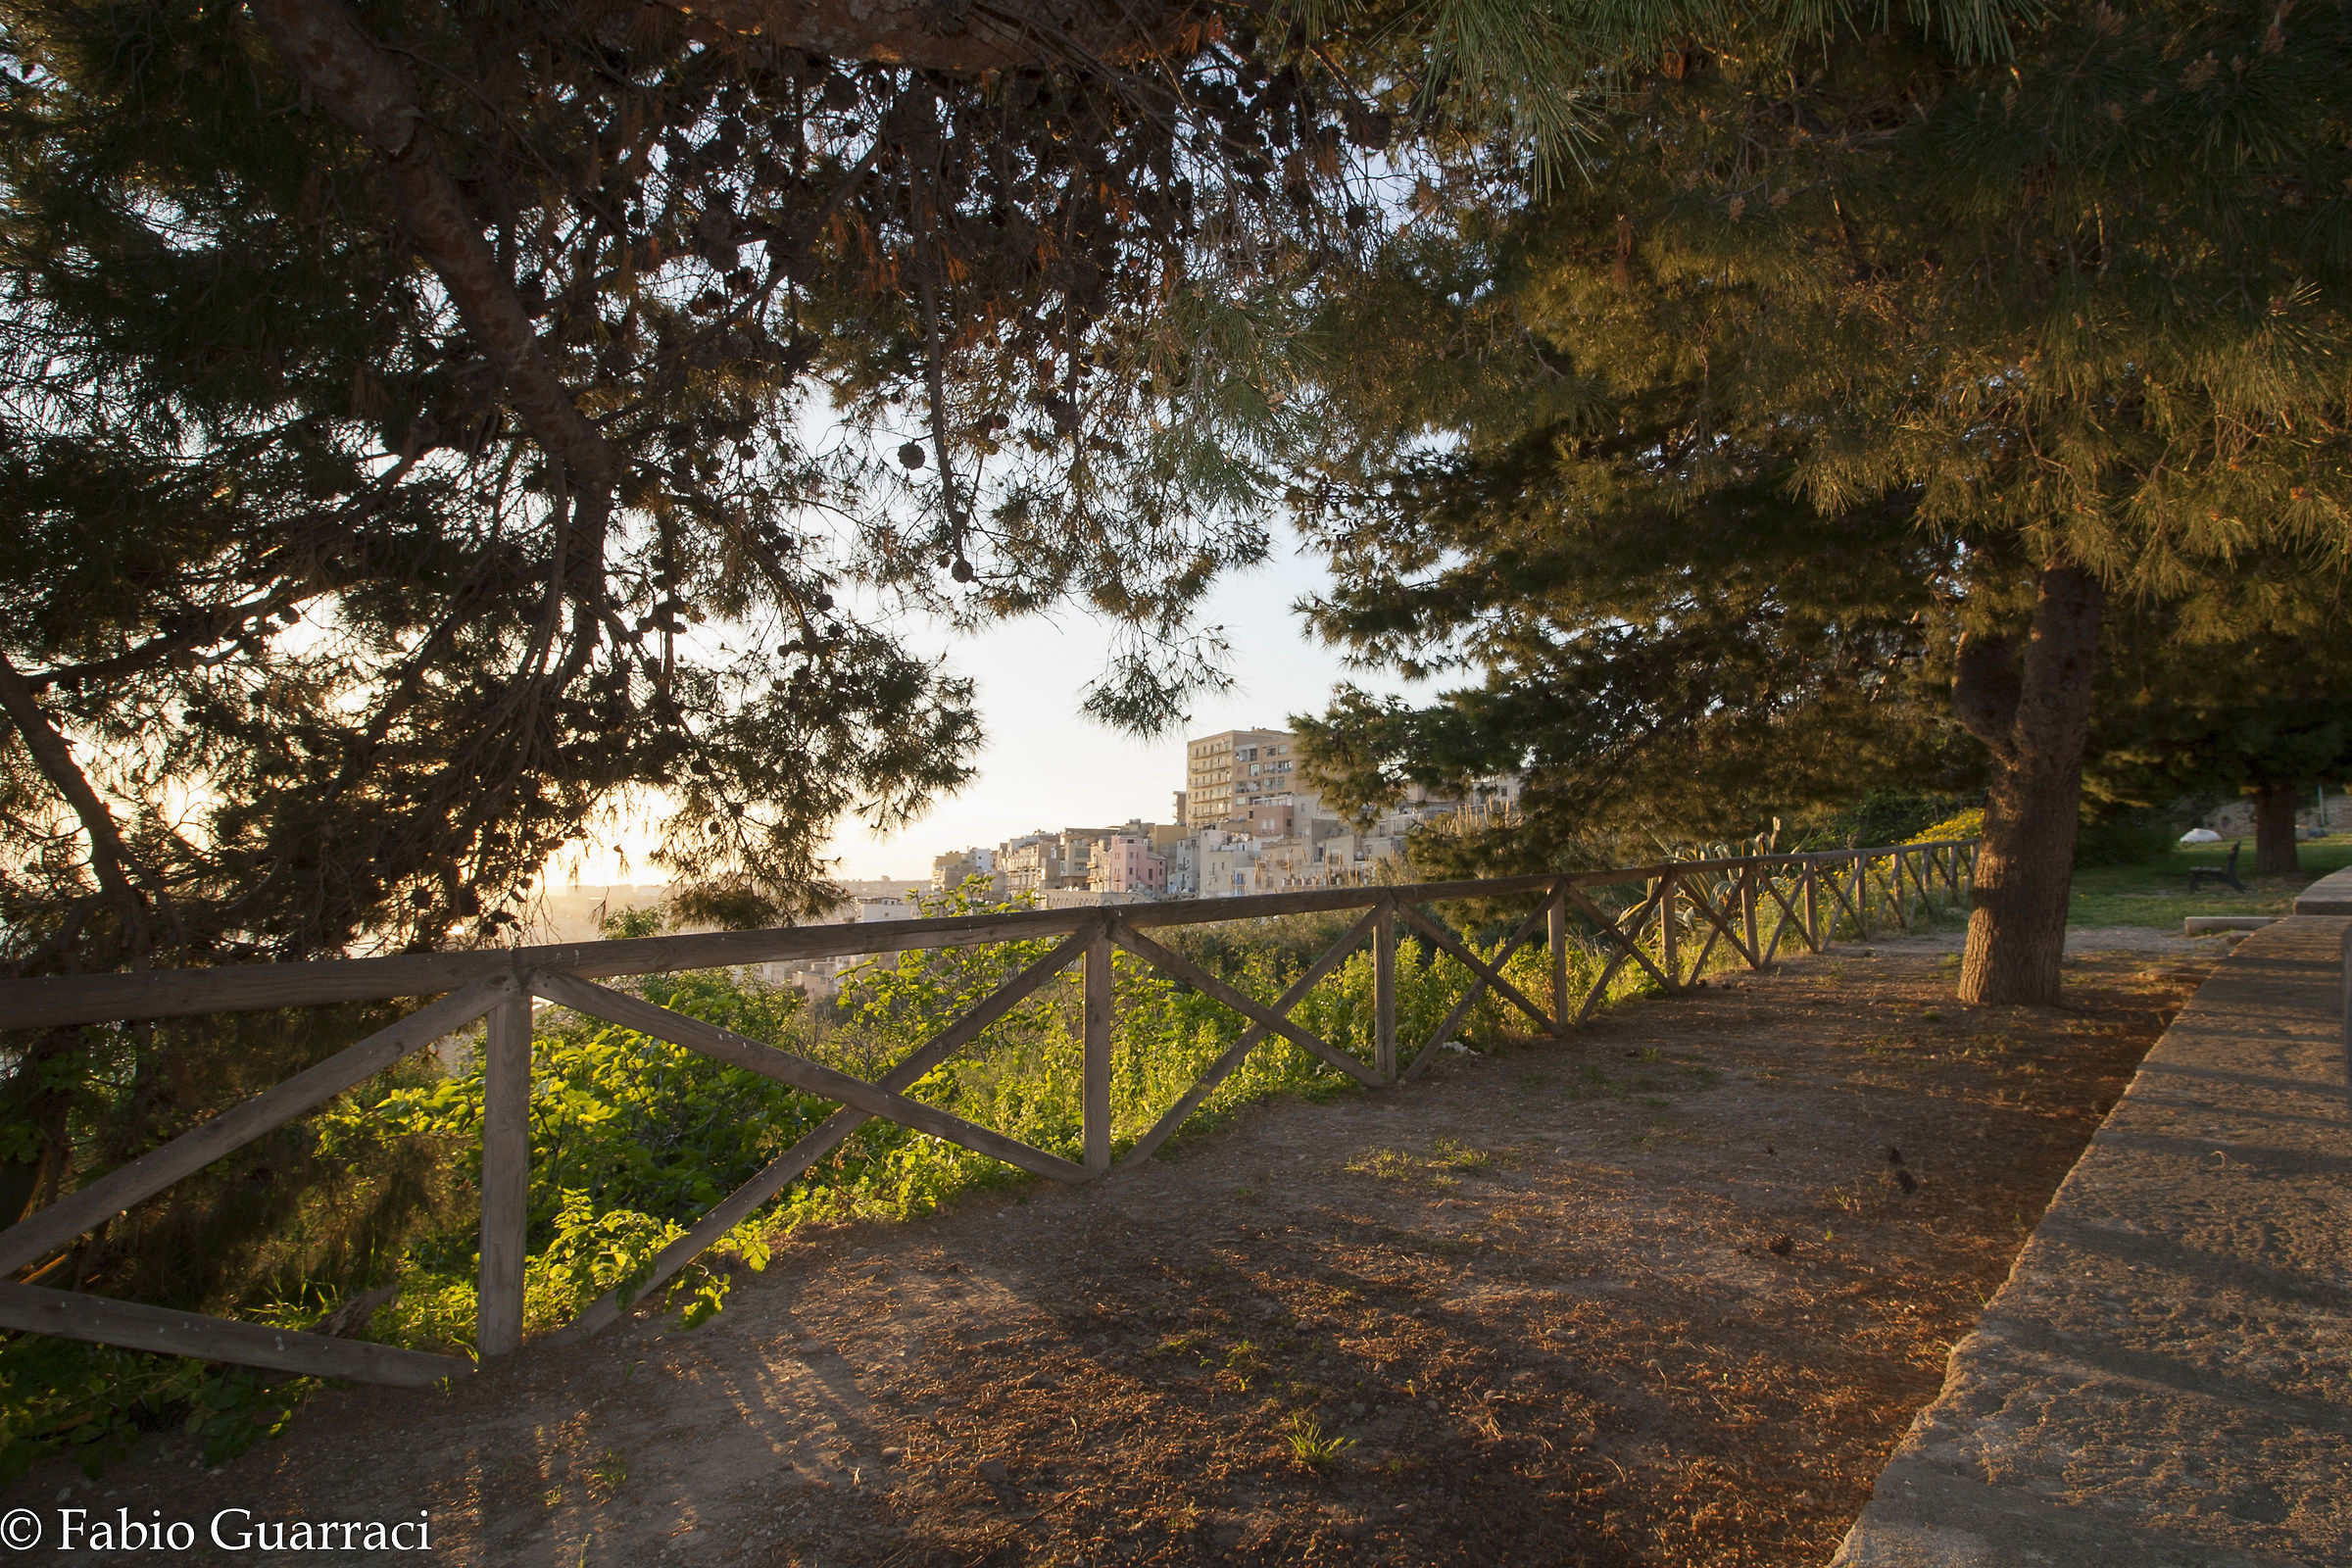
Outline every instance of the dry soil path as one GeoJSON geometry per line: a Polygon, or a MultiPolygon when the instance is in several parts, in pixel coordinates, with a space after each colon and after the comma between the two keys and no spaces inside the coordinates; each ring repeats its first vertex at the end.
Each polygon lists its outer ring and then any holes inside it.
{"type": "MultiPolygon", "coordinates": [[[[0,1502],[205,1522],[225,1506],[268,1520],[408,1520],[429,1512],[435,1561],[456,1565],[1289,1563],[1821,1563],[1837,1545],[1882,1465],[2093,1127],[2218,947],[2076,954],[2064,1009],[1963,1009],[1950,1003],[1950,945],[1933,940],[1849,950],[1607,1015],[1571,1040],[1450,1057],[1425,1081],[1373,1096],[1269,1105],[1119,1180],[972,1200],[925,1222],[802,1233],[700,1330],[637,1323],[584,1348],[526,1350],[449,1392],[333,1391],[311,1401],[287,1435],[214,1472],[163,1439],[94,1484],[51,1468],[0,1502]]],[[[386,1562],[384,1554],[311,1552],[307,1562],[386,1562]]]]}

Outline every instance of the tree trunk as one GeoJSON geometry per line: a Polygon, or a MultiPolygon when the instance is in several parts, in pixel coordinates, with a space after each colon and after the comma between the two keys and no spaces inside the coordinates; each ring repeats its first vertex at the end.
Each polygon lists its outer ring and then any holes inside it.
{"type": "Polygon", "coordinates": [[[2256,853],[2254,870],[2259,875],[2281,875],[2293,873],[2299,869],[2296,837],[2296,813],[2301,792],[2295,785],[2263,785],[2255,793],[2256,853]]]}
{"type": "Polygon", "coordinates": [[[1969,1004],[2055,1004],[2060,999],[2062,957],[2103,597],[2097,578],[2078,565],[2052,564],[2043,568],[2022,660],[2015,658],[2011,639],[1963,637],[1954,691],[1955,709],[1963,724],[1992,752],[1994,766],[1975,878],[1975,892],[1958,996],[1969,1004]]]}

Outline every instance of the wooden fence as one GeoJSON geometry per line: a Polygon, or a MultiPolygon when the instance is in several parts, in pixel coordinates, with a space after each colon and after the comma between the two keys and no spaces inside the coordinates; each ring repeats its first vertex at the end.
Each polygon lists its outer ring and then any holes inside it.
{"type": "MultiPolygon", "coordinates": [[[[571,1341],[602,1331],[872,1118],[881,1117],[1060,1182],[1083,1182],[1111,1172],[1112,952],[1122,950],[1243,1015],[1249,1027],[1125,1153],[1122,1165],[1148,1159],[1260,1043],[1280,1037],[1370,1089],[1416,1077],[1490,990],[1547,1035],[1562,1036],[1600,1006],[1628,963],[1671,994],[1704,973],[1719,945],[1752,968],[1765,966],[1791,936],[1818,952],[1841,926],[1861,935],[1968,897],[1977,848],[1973,840],[1854,851],[1685,861],[1592,872],[730,933],[696,934],[422,956],[0,981],[0,1027],[21,1029],[436,995],[439,1000],[0,1231],[0,1276],[46,1262],[87,1231],[437,1041],[485,1018],[477,1354],[502,1355],[521,1343],[534,997],[666,1041],[838,1103],[839,1109],[665,1249],[628,1296],[608,1294],[553,1338],[571,1341]],[[864,954],[954,948],[1059,935],[1062,940],[873,1083],[595,982],[600,978],[864,954]],[[1074,962],[1083,965],[1082,1159],[1072,1162],[908,1097],[904,1093],[1074,962]],[[1270,1003],[1247,996],[1147,934],[1150,929],[1307,912],[1361,910],[1348,931],[1270,1003]],[[1469,990],[1400,1067],[1395,969],[1398,932],[1409,931],[1470,969],[1469,990]],[[1367,1063],[1291,1021],[1291,1009],[1369,939],[1374,961],[1373,1059],[1367,1063]],[[1428,906],[1533,897],[1536,905],[1491,960],[1478,956],[1428,906]],[[1549,1010],[1505,977],[1504,965],[1542,930],[1550,956],[1549,1010]],[[1580,996],[1571,987],[1571,928],[1581,918],[1608,959],[1580,996]],[[1640,889],[1612,914],[1592,894],[1640,889]]],[[[376,1384],[424,1385],[473,1370],[474,1361],[307,1332],[281,1330],[0,1279],[0,1328],[376,1384]]]]}

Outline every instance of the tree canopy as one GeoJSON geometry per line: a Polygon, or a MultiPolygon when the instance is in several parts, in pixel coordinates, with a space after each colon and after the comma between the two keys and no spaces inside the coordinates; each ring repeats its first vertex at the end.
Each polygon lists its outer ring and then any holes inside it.
{"type": "MultiPolygon", "coordinates": [[[[1992,797],[1964,993],[1984,1001],[2052,999],[2100,621],[2106,605],[2194,601],[2263,549],[2304,552],[2332,571],[2347,555],[2346,339],[2352,208],[2346,19],[2265,7],[2086,4],[2007,19],[2000,48],[1897,22],[1819,51],[1700,28],[1687,48],[1622,62],[1622,91],[1592,118],[1577,172],[1544,185],[1466,154],[1367,285],[1334,307],[1328,328],[1332,444],[1306,492],[1347,587],[1320,615],[1374,663],[1399,661],[1395,606],[1489,571],[1507,578],[1528,551],[1523,532],[1443,520],[1464,494],[1521,495],[1560,534],[1647,508],[1669,562],[1704,557],[1678,535],[1708,530],[1742,482],[1794,511],[1888,624],[1916,606],[1947,630],[1955,719],[1984,745],[1992,797]],[[1903,518],[1910,572],[1836,550],[1840,533],[1873,514],[1903,518]],[[1414,322],[1413,345],[1349,353],[1379,320],[1414,322]],[[1390,506],[1425,512],[1397,550],[1374,542],[1390,506]]],[[[1525,650],[1501,646],[1508,592],[1488,627],[1467,608],[1437,615],[1508,687],[1525,650]]],[[[1803,571],[1760,512],[1755,564],[1803,571]]],[[[1606,609],[1570,604],[1588,639],[1616,636],[1606,609]]],[[[1772,592],[1804,601],[1843,590],[1781,575],[1772,592]]]]}
{"type": "Polygon", "coordinates": [[[2149,808],[2181,796],[2246,794],[2256,804],[2256,871],[2280,874],[2296,869],[2296,812],[2312,786],[2340,782],[2352,768],[2352,655],[2341,633],[2352,593],[2352,575],[2318,570],[2307,561],[2276,554],[2244,563],[2230,582],[2192,607],[2163,606],[2122,626],[2109,651],[2094,717],[2086,788],[2105,808],[2149,808]]]}
{"type": "MultiPolygon", "coordinates": [[[[1246,9],[1163,10],[1123,43],[1124,7],[993,10],[937,38],[987,59],[914,58],[885,35],[908,8],[261,0],[252,6],[24,0],[0,9],[1,490],[19,523],[0,544],[0,962],[21,975],[509,941],[550,852],[594,836],[634,792],[659,792],[676,915],[733,925],[795,919],[828,903],[824,841],[845,810],[900,822],[966,778],[980,738],[969,684],[900,641],[910,607],[975,623],[1074,601],[1121,638],[1093,705],[1110,722],[1158,723],[1216,666],[1186,614],[1217,571],[1264,552],[1262,448],[1289,416],[1250,368],[1302,276],[1348,265],[1380,228],[1372,161],[1394,132],[1384,104],[1246,9]]],[[[13,1037],[0,1093],[0,1215],[141,1152],[384,1020],[364,1007],[314,1018],[203,1019],[13,1037]]],[[[257,1145],[74,1252],[76,1281],[168,1233],[189,1244],[149,1255],[219,1257],[296,1222],[313,1157],[292,1132],[257,1145]]],[[[400,1232],[399,1182],[380,1206],[327,1231],[344,1255],[400,1232]]],[[[200,1299],[209,1264],[141,1277],[142,1296],[200,1299]]]]}
{"type": "Polygon", "coordinates": [[[1254,328],[1241,307],[1351,251],[1371,223],[1364,159],[1391,134],[1385,115],[1294,48],[1195,19],[1143,70],[1095,61],[1081,16],[1056,47],[986,76],[811,54],[715,16],[634,6],[32,4],[7,16],[1,275],[13,319],[0,422],[0,479],[24,524],[0,550],[9,854],[0,881],[18,972],[493,938],[549,851],[581,837],[632,788],[662,786],[677,803],[662,854],[694,915],[739,922],[792,916],[824,900],[819,852],[842,810],[900,820],[965,777],[977,734],[968,685],[904,651],[891,616],[910,605],[976,621],[1074,599],[1126,632],[1094,705],[1110,721],[1152,724],[1212,671],[1184,615],[1217,570],[1264,551],[1250,430],[1278,418],[1227,371],[1254,328]]]}

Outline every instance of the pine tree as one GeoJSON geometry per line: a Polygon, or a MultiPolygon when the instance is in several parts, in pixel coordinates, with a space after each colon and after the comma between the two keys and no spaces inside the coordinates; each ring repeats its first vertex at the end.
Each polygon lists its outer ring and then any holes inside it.
{"type": "Polygon", "coordinates": [[[1473,679],[1426,708],[1343,687],[1328,713],[1294,717],[1327,801],[1364,810],[1411,784],[1455,793],[1494,773],[1525,774],[1516,827],[1490,845],[1492,870],[1531,870],[1587,837],[1738,839],[1896,778],[1955,780],[1948,724],[1919,697],[1949,638],[1941,608],[1960,569],[1960,554],[1916,531],[1902,507],[1874,507],[1827,520],[1786,494],[1769,453],[1717,448],[1709,475],[1661,485],[1656,464],[1686,439],[1673,386],[1658,381],[1626,402],[1652,418],[1592,437],[1553,427],[1478,460],[1438,460],[1390,476],[1377,492],[1325,493],[1338,582],[1306,607],[1310,624],[1361,660],[1426,679],[1463,671],[1473,679]]]}
{"type": "MultiPolygon", "coordinates": [[[[1298,277],[1344,264],[1372,229],[1363,164],[1390,136],[1386,118],[1284,38],[1181,14],[1121,42],[1124,7],[978,19],[929,64],[893,43],[904,7],[801,8],[818,32],[848,17],[866,35],[800,33],[698,8],[260,0],[255,6],[20,0],[0,10],[0,276],[11,326],[0,368],[0,480],[17,525],[1,543],[0,957],[19,976],[511,940],[540,865],[647,790],[673,803],[660,854],[682,919],[772,924],[827,904],[822,846],[844,812],[897,824],[967,778],[979,736],[968,683],[900,645],[891,616],[911,604],[974,624],[1074,601],[1103,617],[1123,650],[1093,702],[1110,722],[1160,723],[1215,663],[1184,616],[1220,567],[1263,554],[1260,389],[1237,373],[1298,277]]],[[[337,1032],[289,1022],[263,1048],[225,1021],[14,1039],[0,1091],[0,1220],[334,1048],[337,1032]]]]}
{"type": "Polygon", "coordinates": [[[2119,627],[2107,655],[2091,735],[2087,789],[2109,808],[2158,807],[2183,796],[2245,793],[2255,802],[2256,872],[2282,875],[2297,870],[2296,813],[2312,786],[2340,782],[2352,768],[2352,655],[2342,636],[2352,580],[2294,555],[2274,552],[2193,601],[2131,618],[2119,627]]]}
{"type": "MultiPolygon", "coordinates": [[[[1330,335],[1332,424],[1349,437],[1322,463],[1327,497],[1378,490],[1436,435],[1465,474],[1522,443],[1626,442],[1639,459],[1626,473],[1667,512],[1711,484],[1711,466],[1753,464],[1832,529],[1870,506],[1899,507],[1923,540],[1957,561],[1949,595],[1953,713],[1987,755],[1990,805],[1960,994],[1975,1002],[2054,1002],[2101,623],[2111,600],[2155,603],[2192,593],[2271,543],[2344,559],[2352,482],[2344,463],[2352,176],[2346,130],[2352,25],[2343,15],[2238,6],[2086,4],[2008,20],[2005,40],[1895,24],[1814,50],[1763,31],[1734,43],[1734,20],[1695,27],[1689,48],[1592,56],[1592,76],[1619,87],[1589,119],[1580,163],[1545,186],[1487,156],[1425,185],[1425,226],[1452,232],[1398,249],[1386,278],[1330,335]],[[1664,418],[1641,405],[1643,390],[1671,382],[1675,401],[1664,418]],[[1414,342],[1370,334],[1375,319],[1408,323],[1414,342]]],[[[1505,114],[1547,89],[1520,47],[1484,50],[1490,90],[1505,114]]],[[[1332,533],[1343,573],[1364,537],[1344,525],[1332,533]]],[[[1438,564],[1398,559],[1383,568],[1424,582],[1438,564]]],[[[1471,567],[1498,566],[1473,542],[1471,567]]]]}

